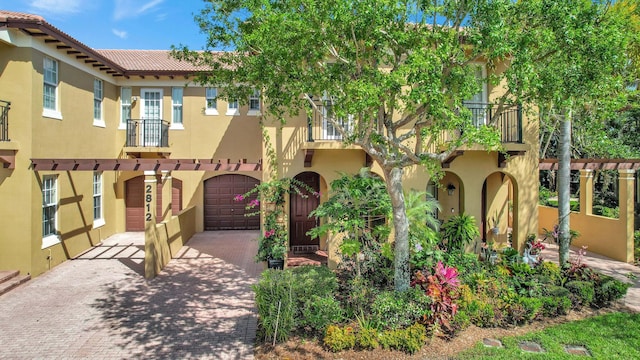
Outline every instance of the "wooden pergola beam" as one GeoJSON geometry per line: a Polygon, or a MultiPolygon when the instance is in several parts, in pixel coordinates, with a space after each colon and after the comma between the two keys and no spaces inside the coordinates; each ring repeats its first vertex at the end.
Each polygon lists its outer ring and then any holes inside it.
{"type": "Polygon", "coordinates": [[[234,163],[229,159],[220,160],[204,159],[31,159],[31,168],[35,171],[178,171],[262,171],[262,160],[251,164],[245,159],[241,159],[234,163]]]}
{"type": "MultiPolygon", "coordinates": [[[[596,170],[620,170],[631,169],[636,170],[640,169],[640,159],[571,159],[571,170],[579,170],[583,169],[596,170]]],[[[558,170],[558,159],[540,159],[539,164],[539,170],[558,170]]]]}

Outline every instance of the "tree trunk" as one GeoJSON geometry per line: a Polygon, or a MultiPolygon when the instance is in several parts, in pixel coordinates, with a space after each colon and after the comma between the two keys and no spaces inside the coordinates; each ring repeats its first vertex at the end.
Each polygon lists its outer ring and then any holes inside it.
{"type": "Polygon", "coordinates": [[[571,158],[570,154],[571,140],[571,110],[567,110],[561,125],[558,159],[558,175],[557,180],[558,202],[558,221],[559,227],[558,231],[559,255],[559,263],[562,268],[568,263],[569,257],[570,233],[570,172],[571,158]]]}
{"type": "Polygon", "coordinates": [[[394,286],[396,291],[405,291],[409,288],[410,280],[409,257],[409,241],[408,239],[409,225],[406,213],[402,181],[404,169],[395,167],[390,169],[384,169],[388,191],[391,199],[395,240],[394,263],[394,286]]]}

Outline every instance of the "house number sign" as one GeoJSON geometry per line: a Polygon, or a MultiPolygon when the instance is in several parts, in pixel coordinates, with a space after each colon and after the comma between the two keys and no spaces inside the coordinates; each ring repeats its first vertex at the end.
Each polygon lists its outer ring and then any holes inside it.
{"type": "Polygon", "coordinates": [[[148,222],[152,220],[152,215],[151,211],[152,203],[152,185],[146,183],[145,188],[145,222],[146,220],[148,222]]]}

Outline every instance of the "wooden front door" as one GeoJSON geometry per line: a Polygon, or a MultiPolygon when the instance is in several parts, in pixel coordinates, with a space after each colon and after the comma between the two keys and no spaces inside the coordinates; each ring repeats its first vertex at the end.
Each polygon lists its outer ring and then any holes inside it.
{"type": "MultiPolygon", "coordinates": [[[[305,233],[317,225],[317,219],[314,217],[309,217],[310,212],[319,206],[319,198],[303,190],[302,193],[308,196],[304,197],[294,192],[290,195],[290,246],[303,245],[319,245],[319,238],[313,239],[305,233]]],[[[307,185],[317,193],[320,189],[320,178],[318,174],[313,172],[305,172],[296,176],[295,179],[299,180],[307,185]]]]}
{"type": "MultiPolygon", "coordinates": [[[[144,176],[139,176],[128,180],[125,183],[126,231],[145,231],[144,212],[144,176]]],[[[162,213],[162,184],[160,176],[157,176],[156,201],[156,222],[160,224],[163,220],[162,213]]]]}

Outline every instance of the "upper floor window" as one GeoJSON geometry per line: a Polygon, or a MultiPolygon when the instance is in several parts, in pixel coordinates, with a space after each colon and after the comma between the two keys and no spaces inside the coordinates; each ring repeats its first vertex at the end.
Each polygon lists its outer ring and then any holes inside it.
{"type": "Polygon", "coordinates": [[[58,62],[55,60],[45,56],[43,64],[43,116],[59,119],[63,119],[58,108],[58,62]]]}
{"type": "Polygon", "coordinates": [[[254,90],[253,94],[249,97],[249,115],[257,115],[260,111],[260,91],[258,90],[254,90]]]}
{"type": "Polygon", "coordinates": [[[217,88],[206,88],[206,105],[205,114],[208,115],[218,115],[217,106],[217,88]]]}
{"type": "Polygon", "coordinates": [[[181,128],[183,124],[183,88],[179,87],[172,87],[172,121],[171,126],[175,128],[181,128]]]}
{"type": "Polygon", "coordinates": [[[104,121],[102,115],[103,89],[103,84],[102,80],[94,79],[94,96],[93,107],[94,125],[101,126],[105,127],[104,121]]]}
{"type": "Polygon", "coordinates": [[[93,173],[93,210],[94,228],[104,225],[103,212],[103,189],[102,172],[97,171],[93,173]]]}
{"type": "Polygon", "coordinates": [[[121,119],[120,128],[126,128],[127,120],[131,118],[131,109],[132,105],[131,101],[132,97],[132,89],[129,87],[122,87],[121,90],[120,102],[121,104],[121,119]]]}
{"type": "Polygon", "coordinates": [[[42,249],[53,245],[60,241],[57,235],[57,212],[58,206],[57,183],[57,175],[45,175],[42,179],[42,194],[43,198],[42,205],[42,234],[43,240],[42,249]]]}
{"type": "Polygon", "coordinates": [[[236,100],[229,100],[228,105],[227,111],[226,115],[239,115],[239,106],[237,98],[236,100]]]}

